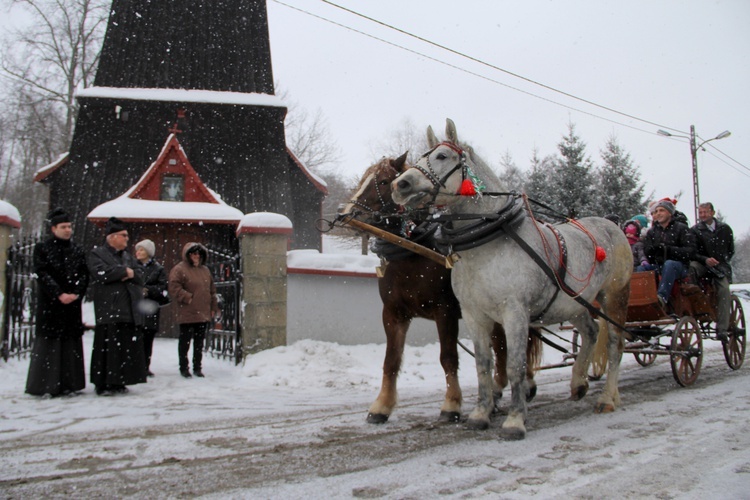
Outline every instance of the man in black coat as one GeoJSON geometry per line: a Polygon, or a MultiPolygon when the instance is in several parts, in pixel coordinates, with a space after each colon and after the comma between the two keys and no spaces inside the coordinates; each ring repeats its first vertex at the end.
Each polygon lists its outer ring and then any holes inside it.
{"type": "Polygon", "coordinates": [[[686,224],[679,222],[673,217],[675,213],[675,207],[671,200],[662,199],[652,209],[653,224],[644,238],[644,249],[649,262],[656,265],[661,275],[657,293],[663,307],[668,303],[674,284],[678,279],[687,277],[690,261],[695,251],[695,243],[694,236],[686,224]]]}
{"type": "Polygon", "coordinates": [[[90,380],[95,386],[98,396],[129,392],[125,386],[145,382],[147,374],[142,335],[136,325],[143,325],[143,314],[138,310],[144,284],[141,266],[126,250],[129,236],[127,229],[122,221],[113,217],[106,224],[106,244],[93,248],[88,257],[88,267],[92,283],[96,324],[90,371],[90,380]]]}
{"type": "Polygon", "coordinates": [[[29,368],[26,389],[28,394],[58,396],[82,390],[85,386],[85,375],[82,338],[84,332],[81,305],[89,280],[84,249],[71,241],[73,231],[70,216],[61,208],[50,212],[47,219],[53,236],[35,246],[33,256],[34,271],[37,277],[38,293],[35,338],[29,368]]]}
{"type": "Polygon", "coordinates": [[[731,297],[729,286],[732,281],[732,270],[730,262],[735,252],[733,232],[730,226],[715,219],[715,211],[712,203],[703,203],[699,205],[698,213],[700,221],[690,229],[696,237],[696,252],[690,265],[691,271],[696,279],[709,275],[713,278],[717,295],[717,339],[726,340],[729,323],[729,317],[731,297]]]}

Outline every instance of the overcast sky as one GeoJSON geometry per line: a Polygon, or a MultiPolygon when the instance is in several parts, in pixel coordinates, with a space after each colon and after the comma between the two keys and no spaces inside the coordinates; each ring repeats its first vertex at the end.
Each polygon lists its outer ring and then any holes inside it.
{"type": "Polygon", "coordinates": [[[507,150],[521,169],[527,169],[534,147],[541,156],[558,153],[556,147],[571,121],[587,147],[587,154],[597,163],[608,136],[614,134],[639,168],[647,190],[658,198],[683,192],[678,207],[693,221],[691,156],[687,139],[671,139],[655,134],[660,127],[687,136],[692,123],[703,141],[730,129],[731,137],[712,142],[698,153],[700,199],[714,202],[738,236],[750,230],[750,98],[747,94],[750,77],[750,1],[732,1],[511,1],[380,0],[373,2],[334,0],[337,4],[488,64],[479,64],[354,15],[319,0],[268,0],[274,78],[307,110],[321,109],[343,153],[342,167],[346,173],[358,175],[374,160],[372,146],[383,141],[408,118],[421,129],[431,124],[441,136],[447,116],[455,120],[460,135],[494,165],[507,150]],[[593,106],[486,66],[494,66],[594,103],[652,123],[647,123],[593,106]],[[408,49],[396,47],[313,16],[319,16],[408,49]],[[741,165],[713,149],[713,145],[741,165]],[[459,68],[451,67],[428,58],[434,58],[459,68]]]}
{"type": "MultiPolygon", "coordinates": [[[[659,127],[685,137],[694,124],[701,142],[729,129],[731,137],[709,143],[698,155],[700,199],[714,203],[739,236],[750,231],[750,100],[747,93],[750,76],[750,3],[746,0],[630,0],[505,1],[389,0],[370,1],[335,0],[336,4],[486,63],[472,61],[349,13],[322,0],[267,0],[274,78],[296,103],[312,112],[320,108],[342,153],[341,170],[348,176],[357,176],[381,154],[376,150],[407,118],[422,131],[429,124],[442,136],[446,116],[455,120],[460,135],[493,165],[508,151],[518,166],[526,170],[535,147],[541,156],[557,153],[556,146],[572,121],[593,162],[600,162],[599,152],[613,133],[638,167],[647,191],[657,198],[682,194],[678,207],[693,221],[692,169],[688,139],[657,136],[659,127]],[[493,66],[632,117],[606,110],[499,71],[493,66]]],[[[0,25],[5,25],[16,16],[5,16],[0,25]]]]}

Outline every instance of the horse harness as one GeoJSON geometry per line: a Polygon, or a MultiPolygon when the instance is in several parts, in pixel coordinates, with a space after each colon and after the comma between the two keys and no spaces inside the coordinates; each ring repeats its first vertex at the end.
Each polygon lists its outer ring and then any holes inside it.
{"type": "MultiPolygon", "coordinates": [[[[482,193],[483,196],[509,196],[506,204],[496,214],[445,214],[434,217],[434,221],[450,223],[455,220],[465,220],[478,219],[476,223],[456,229],[443,227],[435,239],[438,244],[447,245],[453,251],[465,250],[483,245],[505,234],[516,242],[555,284],[555,293],[540,314],[530,319],[533,323],[544,316],[557,298],[561,289],[571,298],[587,309],[592,315],[600,317],[609,323],[624,331],[629,331],[626,327],[613,319],[565,285],[565,277],[568,251],[565,240],[557,229],[550,224],[545,224],[553,233],[560,246],[560,265],[556,274],[550,266],[515,230],[525,217],[531,217],[524,209],[523,196],[514,192],[507,193],[482,193]]],[[[467,169],[465,152],[451,143],[440,143],[461,154],[461,160],[440,179],[429,164],[429,155],[435,148],[425,153],[430,174],[422,167],[414,166],[433,183],[435,189],[432,193],[434,201],[441,186],[445,188],[445,181],[461,167],[464,177],[467,169]]]]}

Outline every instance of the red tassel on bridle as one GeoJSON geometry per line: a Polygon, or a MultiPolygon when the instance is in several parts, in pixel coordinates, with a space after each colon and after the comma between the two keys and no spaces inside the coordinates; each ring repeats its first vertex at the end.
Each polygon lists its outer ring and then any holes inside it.
{"type": "Polygon", "coordinates": [[[472,181],[469,179],[464,179],[461,184],[458,194],[462,196],[476,196],[477,192],[472,181]]]}

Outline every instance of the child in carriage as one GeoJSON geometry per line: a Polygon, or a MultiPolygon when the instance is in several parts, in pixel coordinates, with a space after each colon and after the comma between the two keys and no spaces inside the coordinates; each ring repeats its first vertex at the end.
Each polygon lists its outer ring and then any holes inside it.
{"type": "Polygon", "coordinates": [[[637,220],[632,219],[625,222],[623,229],[630,245],[633,258],[634,271],[642,271],[655,269],[649,263],[646,256],[643,243],[640,236],[641,232],[641,226],[637,220]]]}
{"type": "Polygon", "coordinates": [[[633,258],[634,271],[646,270],[641,267],[648,265],[643,243],[640,236],[641,228],[640,224],[635,220],[632,219],[625,222],[623,229],[630,245],[633,258]]]}

